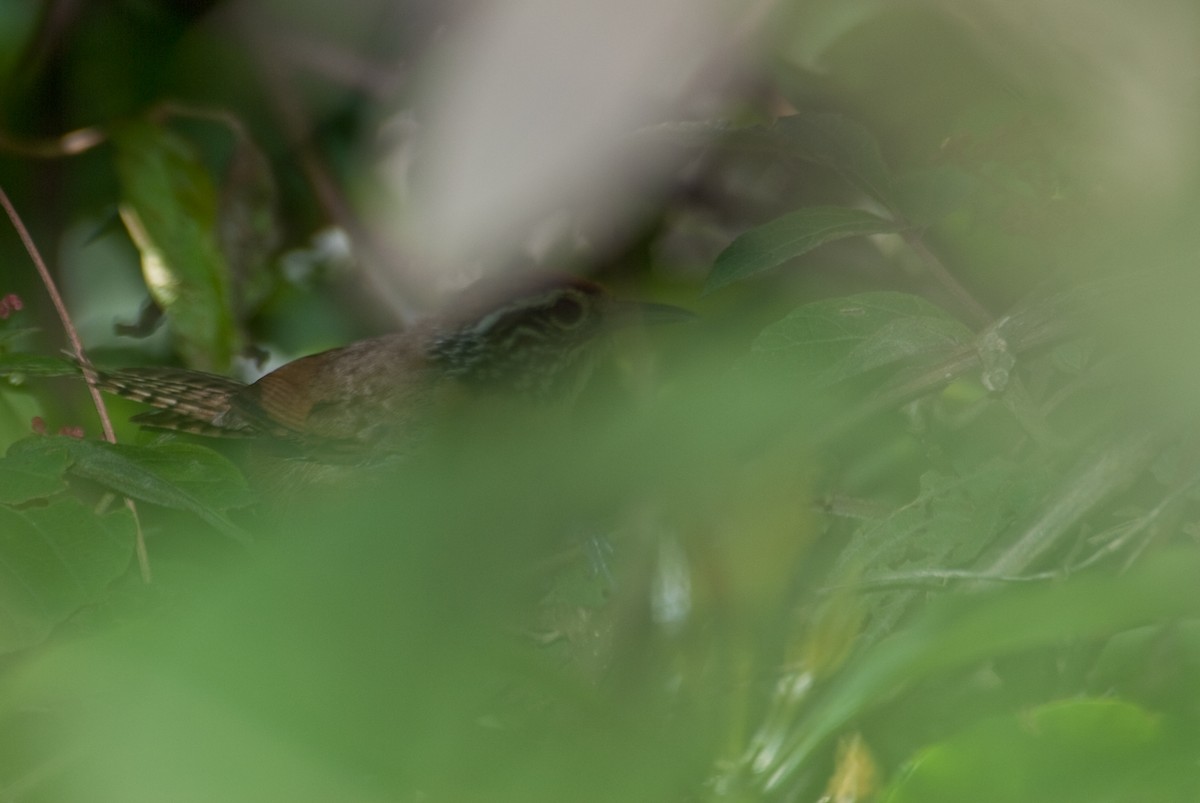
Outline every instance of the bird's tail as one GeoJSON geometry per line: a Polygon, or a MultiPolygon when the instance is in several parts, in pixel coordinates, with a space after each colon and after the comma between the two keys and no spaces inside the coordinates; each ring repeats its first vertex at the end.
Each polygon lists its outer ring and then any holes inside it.
{"type": "Polygon", "coordinates": [[[152,406],[157,409],[132,417],[132,421],[147,427],[218,437],[249,436],[255,434],[253,425],[235,411],[234,397],[247,386],[243,383],[224,376],[186,369],[163,367],[136,367],[107,372],[84,368],[101,390],[152,406]]]}

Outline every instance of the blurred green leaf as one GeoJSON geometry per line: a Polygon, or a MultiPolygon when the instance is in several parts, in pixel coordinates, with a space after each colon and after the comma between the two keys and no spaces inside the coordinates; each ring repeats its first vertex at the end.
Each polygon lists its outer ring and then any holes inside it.
{"type": "Polygon", "coordinates": [[[1095,694],[1122,694],[1152,705],[1172,715],[1183,713],[1190,719],[1194,712],[1200,711],[1200,687],[1194,680],[1200,676],[1200,620],[1194,619],[1158,623],[1125,631],[1107,640],[1088,673],[1087,692],[1095,694]]]}
{"type": "Polygon", "coordinates": [[[143,275],[152,297],[167,315],[184,357],[190,366],[206,370],[226,370],[236,348],[236,329],[230,289],[230,271],[218,239],[218,194],[210,175],[187,141],[162,126],[143,120],[133,120],[114,127],[111,137],[117,151],[116,167],[121,186],[121,217],[141,255],[143,275]]]}
{"type": "Polygon", "coordinates": [[[905,220],[918,226],[928,226],[936,223],[963,206],[975,190],[975,180],[967,173],[951,165],[941,165],[934,167],[911,170],[897,176],[892,189],[894,204],[905,220]]]}
{"type": "Polygon", "coordinates": [[[898,231],[902,226],[860,209],[837,207],[811,207],[795,211],[753,229],[739,236],[718,256],[704,288],[707,293],[774,267],[810,251],[825,243],[849,237],[898,231]]]}
{"type": "Polygon", "coordinates": [[[912,625],[861,654],[833,684],[817,706],[796,723],[789,743],[778,750],[770,766],[762,768],[762,779],[768,789],[776,789],[804,767],[814,750],[847,722],[895,692],[901,684],[912,683],[932,673],[1011,652],[1045,646],[1062,640],[1095,638],[1154,621],[1200,614],[1200,598],[1192,592],[1200,567],[1200,557],[1191,550],[1171,550],[1151,556],[1127,574],[1115,577],[1102,575],[1080,576],[1061,583],[1006,588],[969,597],[958,595],[937,600],[912,625]]]}
{"type": "Polygon", "coordinates": [[[1078,699],[1048,704],[1029,712],[983,721],[942,743],[923,749],[880,799],[886,803],[947,803],[968,800],[984,803],[1127,801],[1158,800],[1151,790],[1175,786],[1182,780],[1194,790],[1200,787],[1200,773],[1180,761],[1173,769],[1168,759],[1185,751],[1166,734],[1159,717],[1129,702],[1115,699],[1078,699]]]}
{"type": "Polygon", "coordinates": [[[829,385],[878,368],[915,357],[937,358],[971,341],[974,337],[967,327],[940,308],[917,296],[891,292],[873,292],[812,303],[799,308],[782,320],[765,328],[754,342],[752,349],[756,362],[804,375],[811,387],[829,385]]]}
{"type": "Polygon", "coordinates": [[[70,461],[65,453],[57,451],[27,452],[22,454],[18,448],[16,453],[11,452],[0,460],[0,503],[18,504],[53,495],[65,488],[64,474],[70,461]]]}
{"type": "Polygon", "coordinates": [[[65,497],[45,506],[16,509],[0,505],[0,653],[8,653],[38,643],[56,626],[81,607],[95,600],[109,583],[125,571],[132,555],[134,540],[134,525],[131,514],[123,509],[99,517],[77,500],[65,497]]]}
{"type": "Polygon", "coordinates": [[[67,698],[72,703],[49,723],[44,755],[92,746],[54,778],[39,778],[38,794],[57,801],[189,800],[403,800],[420,791],[434,799],[506,801],[610,801],[671,799],[705,767],[710,734],[697,723],[691,702],[676,706],[663,698],[654,660],[616,688],[592,681],[513,629],[545,588],[529,572],[546,534],[561,544],[563,515],[558,498],[577,491],[570,481],[554,482],[511,453],[442,469],[426,464],[403,472],[381,494],[347,491],[328,509],[299,503],[277,524],[281,537],[264,543],[258,559],[237,566],[182,610],[167,611],[87,639],[43,650],[0,679],[0,723],[17,711],[67,698]],[[447,496],[448,481],[462,494],[447,496]]]}

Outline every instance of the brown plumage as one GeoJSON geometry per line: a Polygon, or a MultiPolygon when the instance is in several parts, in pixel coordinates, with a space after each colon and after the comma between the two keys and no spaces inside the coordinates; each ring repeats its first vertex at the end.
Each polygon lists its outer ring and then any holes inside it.
{"type": "Polygon", "coordinates": [[[267,439],[315,454],[375,454],[405,451],[427,426],[431,411],[455,395],[498,392],[539,402],[570,397],[586,378],[599,337],[609,327],[637,320],[677,320],[688,314],[673,307],[616,301],[595,284],[578,278],[540,278],[498,295],[493,284],[471,289],[449,313],[429,320],[405,332],[364,340],[290,362],[250,384],[207,373],[171,368],[136,368],[98,373],[99,388],[157,408],[132,419],[143,426],[218,437],[267,439]]]}

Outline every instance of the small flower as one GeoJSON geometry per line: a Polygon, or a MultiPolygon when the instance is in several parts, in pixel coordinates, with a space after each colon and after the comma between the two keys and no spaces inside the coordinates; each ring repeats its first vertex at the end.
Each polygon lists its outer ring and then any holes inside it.
{"type": "Polygon", "coordinates": [[[0,298],[0,320],[7,319],[12,313],[23,309],[23,301],[16,293],[10,293],[0,298]]]}
{"type": "Polygon", "coordinates": [[[31,421],[31,427],[33,432],[38,435],[45,435],[47,430],[46,421],[40,416],[34,416],[31,421]]]}
{"type": "Polygon", "coordinates": [[[61,435],[78,439],[84,439],[84,429],[80,426],[64,426],[59,429],[58,434],[61,435]]]}

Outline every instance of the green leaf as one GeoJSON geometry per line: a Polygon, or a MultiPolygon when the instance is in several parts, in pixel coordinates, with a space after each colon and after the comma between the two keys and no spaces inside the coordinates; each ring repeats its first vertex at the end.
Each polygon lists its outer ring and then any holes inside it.
{"type": "Polygon", "coordinates": [[[897,231],[902,227],[898,224],[862,210],[842,207],[811,207],[795,211],[753,229],[736,238],[718,257],[706,284],[705,292],[710,292],[733,282],[772,268],[828,242],[849,237],[897,231]]]}
{"type": "Polygon", "coordinates": [[[0,653],[7,653],[39,643],[52,629],[81,607],[97,599],[108,584],[127,569],[132,554],[135,531],[132,516],[123,509],[98,517],[76,499],[64,498],[45,506],[16,509],[0,505],[0,653]]]}
{"type": "Polygon", "coordinates": [[[873,135],[862,125],[842,115],[830,113],[802,113],[779,119],[772,131],[790,156],[831,168],[850,184],[874,199],[887,203],[891,201],[892,177],[873,135]]]}
{"type": "Polygon", "coordinates": [[[969,329],[940,308],[917,296],[892,292],[872,292],[805,305],[761,332],[752,347],[756,360],[777,367],[781,364],[800,374],[813,386],[829,385],[880,367],[916,357],[936,358],[971,341],[973,336],[969,329]]]}
{"type": "Polygon", "coordinates": [[[216,371],[226,369],[236,349],[236,331],[229,281],[229,268],[218,242],[217,190],[206,169],[187,141],[163,127],[140,119],[113,128],[112,140],[117,150],[116,168],[121,187],[120,215],[140,253],[144,278],[152,297],[167,315],[183,356],[192,367],[216,371]]]}
{"type": "Polygon", "coordinates": [[[50,377],[80,375],[80,369],[74,361],[65,358],[25,354],[0,354],[0,376],[11,375],[42,376],[50,377]]]}
{"type": "Polygon", "coordinates": [[[1174,752],[1159,717],[1131,703],[1116,699],[1076,699],[1044,705],[1030,712],[983,721],[939,744],[924,749],[880,799],[888,803],[932,803],[969,800],[981,803],[1024,803],[1028,801],[1078,801],[1146,799],[1147,788],[1165,768],[1163,758],[1174,752]]]}
{"type": "Polygon", "coordinates": [[[18,504],[53,495],[65,488],[64,474],[70,462],[65,453],[52,451],[16,453],[11,452],[0,460],[0,504],[18,504]]]}
{"type": "Polygon", "coordinates": [[[216,452],[199,445],[179,444],[148,446],[117,444],[64,437],[28,438],[13,445],[9,453],[27,454],[44,450],[61,451],[71,459],[71,473],[99,484],[125,496],[165,507],[191,512],[230,537],[247,544],[250,536],[226,517],[220,510],[246,504],[250,498],[244,479],[235,467],[216,452]]]}
{"type": "Polygon", "coordinates": [[[168,441],[150,445],[118,444],[102,444],[103,448],[117,452],[160,476],[165,480],[186,491],[196,499],[213,508],[222,510],[244,507],[252,503],[253,499],[244,475],[232,462],[214,450],[203,445],[178,441],[168,441]]]}

